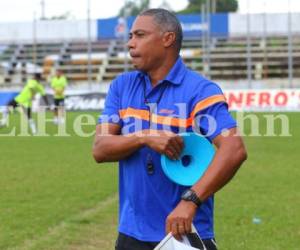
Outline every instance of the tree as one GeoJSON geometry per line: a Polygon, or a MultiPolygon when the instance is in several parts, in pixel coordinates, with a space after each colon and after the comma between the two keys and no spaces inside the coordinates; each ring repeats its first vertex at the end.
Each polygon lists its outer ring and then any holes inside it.
{"type": "MultiPolygon", "coordinates": [[[[215,11],[211,11],[214,12],[236,12],[238,8],[238,1],[236,0],[210,0],[210,1],[213,7],[215,1],[215,11]]],[[[189,0],[189,2],[188,6],[184,9],[178,12],[178,14],[198,13],[200,13],[202,4],[206,4],[206,0],[189,0]]]]}
{"type": "Polygon", "coordinates": [[[238,8],[238,1],[236,0],[216,0],[216,12],[236,12],[238,8]]]}
{"type": "Polygon", "coordinates": [[[131,0],[130,1],[126,1],[124,6],[121,9],[119,13],[119,16],[124,16],[125,13],[126,15],[127,16],[136,16],[141,12],[144,10],[148,9],[150,5],[150,0],[141,0],[137,1],[131,0]],[[125,12],[126,10],[126,14],[125,12]]]}

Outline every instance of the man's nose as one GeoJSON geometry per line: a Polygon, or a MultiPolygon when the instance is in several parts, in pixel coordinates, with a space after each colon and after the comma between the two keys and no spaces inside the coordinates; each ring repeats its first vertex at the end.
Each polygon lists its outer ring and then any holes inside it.
{"type": "Polygon", "coordinates": [[[135,47],[135,43],[133,38],[130,38],[127,43],[126,46],[127,44],[128,49],[131,49],[135,47]]]}

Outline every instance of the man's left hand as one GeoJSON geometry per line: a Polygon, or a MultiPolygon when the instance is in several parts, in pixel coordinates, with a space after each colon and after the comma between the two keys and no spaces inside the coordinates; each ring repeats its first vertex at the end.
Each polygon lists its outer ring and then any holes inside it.
{"type": "Polygon", "coordinates": [[[181,240],[181,236],[191,232],[192,226],[191,228],[192,222],[193,220],[197,210],[197,206],[192,202],[188,201],[184,201],[182,200],[177,206],[169,215],[166,220],[166,231],[167,235],[170,231],[174,237],[179,240],[181,240]]]}

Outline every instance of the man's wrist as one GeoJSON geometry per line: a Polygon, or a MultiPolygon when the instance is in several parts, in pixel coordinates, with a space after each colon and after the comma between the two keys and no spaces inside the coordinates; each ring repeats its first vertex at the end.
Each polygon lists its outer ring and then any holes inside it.
{"type": "Polygon", "coordinates": [[[188,206],[192,208],[193,209],[197,210],[198,208],[198,207],[194,202],[190,201],[188,201],[181,199],[181,201],[184,205],[185,203],[187,207],[188,206]]]}
{"type": "Polygon", "coordinates": [[[181,197],[182,200],[194,203],[197,207],[200,207],[203,202],[202,201],[198,196],[194,190],[192,189],[188,189],[184,191],[181,197]]]}

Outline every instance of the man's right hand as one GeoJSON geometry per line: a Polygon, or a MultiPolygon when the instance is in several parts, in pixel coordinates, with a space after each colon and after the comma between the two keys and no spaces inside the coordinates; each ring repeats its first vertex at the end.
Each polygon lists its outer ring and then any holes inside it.
{"type": "Polygon", "coordinates": [[[141,138],[143,142],[143,144],[149,147],[155,151],[161,154],[165,154],[168,157],[173,160],[178,160],[182,151],[184,147],[183,139],[178,135],[168,131],[147,130],[143,130],[139,132],[138,131],[137,136],[141,136],[141,138]]]}
{"type": "Polygon", "coordinates": [[[96,128],[95,142],[93,148],[93,154],[94,158],[98,163],[102,162],[115,161],[119,161],[120,159],[124,159],[142,147],[147,146],[160,154],[164,154],[172,160],[179,159],[181,153],[184,146],[183,139],[178,135],[168,131],[144,130],[130,134],[126,135],[120,135],[121,131],[121,127],[116,124],[98,124],[96,128]]]}

